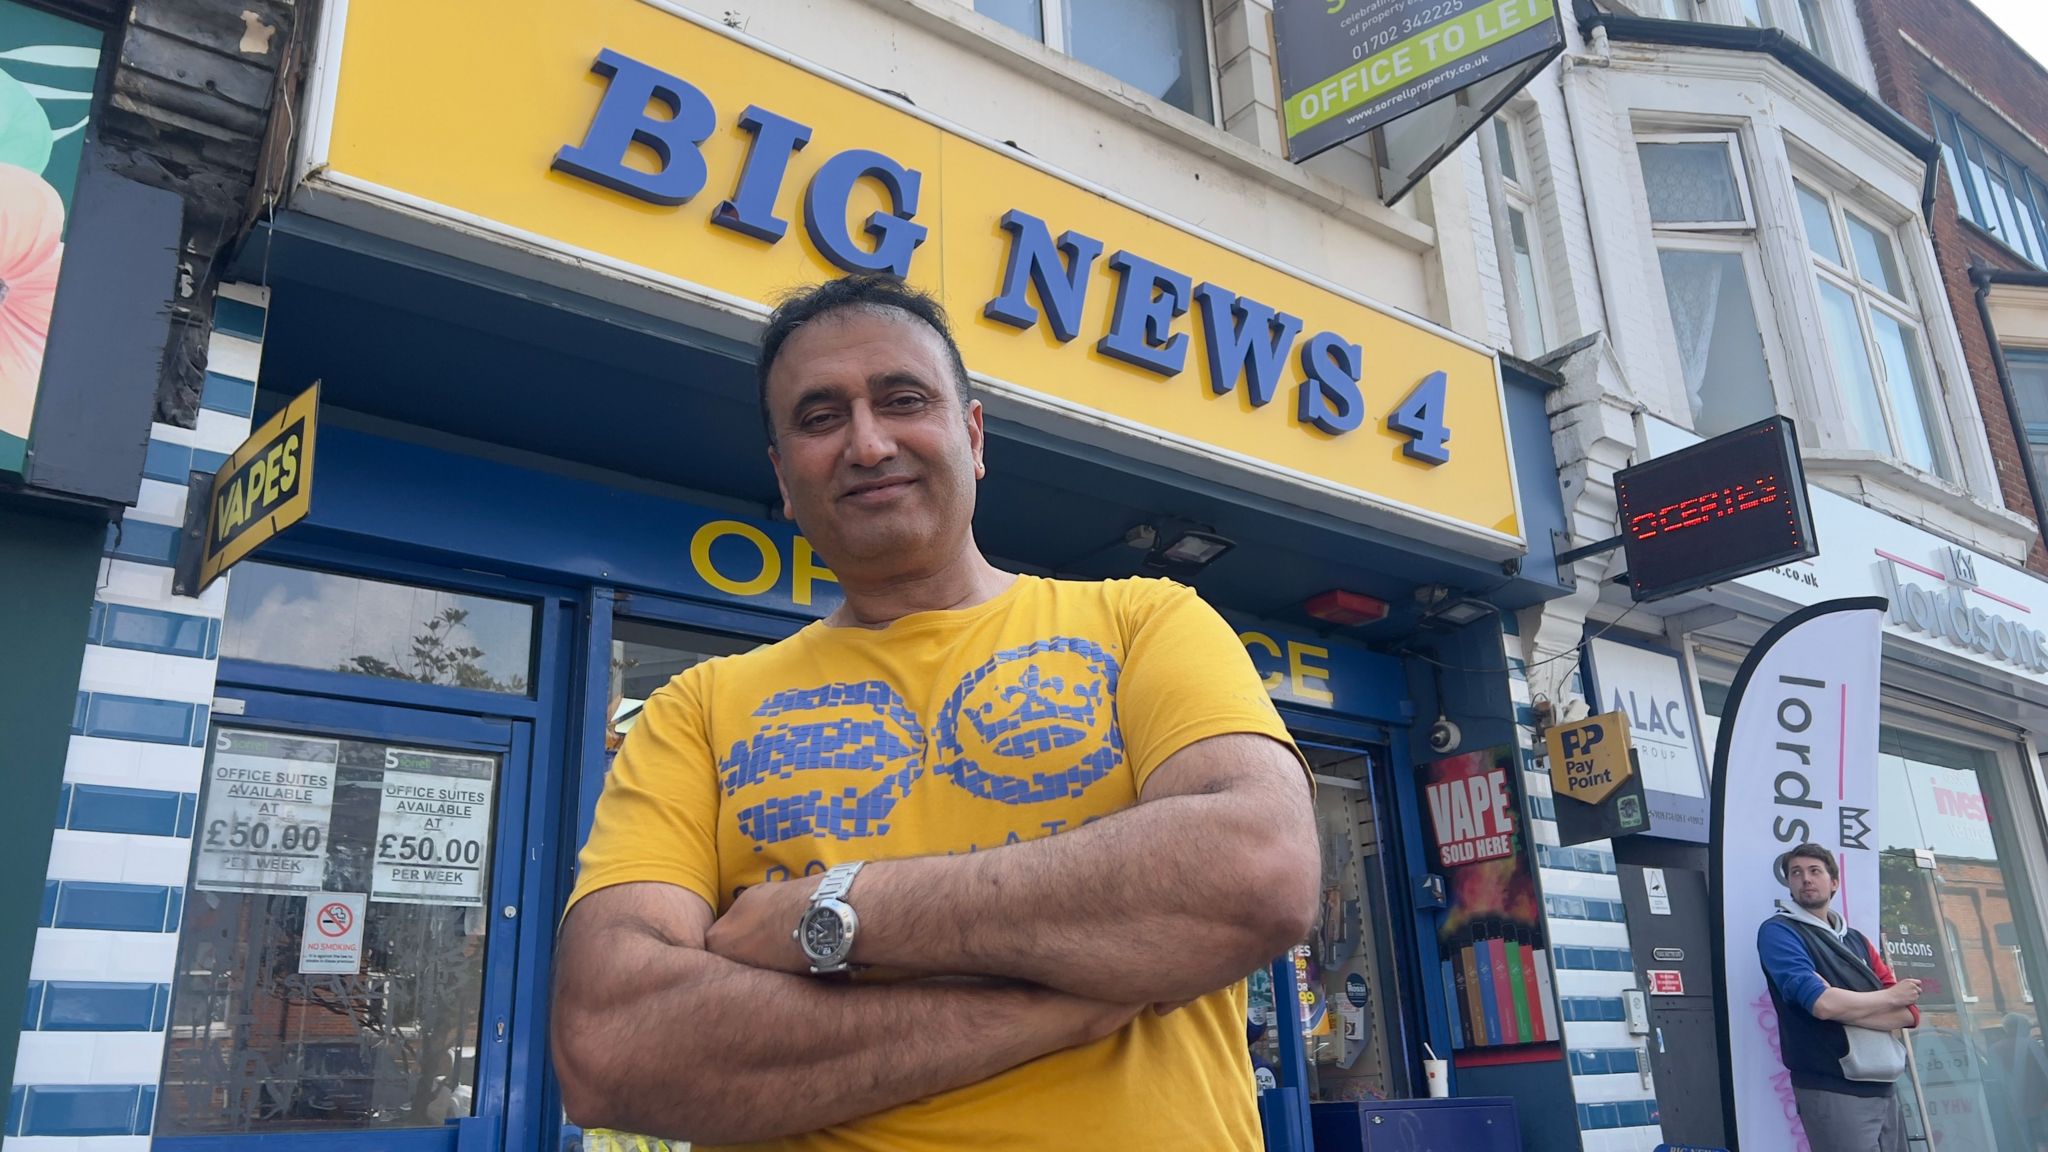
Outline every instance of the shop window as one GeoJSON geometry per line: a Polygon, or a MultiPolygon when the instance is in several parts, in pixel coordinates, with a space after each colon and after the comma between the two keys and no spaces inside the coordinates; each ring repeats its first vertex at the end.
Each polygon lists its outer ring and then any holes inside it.
{"type": "Polygon", "coordinates": [[[1493,118],[1491,126],[1497,146],[1508,235],[1507,239],[1514,279],[1511,290],[1515,292],[1535,347],[1516,350],[1524,356],[1538,356],[1555,345],[1557,334],[1546,277],[1549,265],[1544,253],[1538,200],[1534,190],[1534,172],[1528,150],[1527,124],[1515,113],[1504,111],[1493,118]]]}
{"type": "Polygon", "coordinates": [[[619,618],[613,624],[610,699],[611,727],[607,734],[607,751],[615,753],[639,716],[647,698],[673,678],[693,666],[721,656],[740,654],[761,646],[761,641],[619,618]]]}
{"type": "Polygon", "coordinates": [[[1915,295],[1894,230],[1820,185],[1794,181],[1820,309],[1825,349],[1841,393],[1851,435],[1859,446],[1885,453],[1918,469],[1945,478],[1953,478],[1952,456],[1923,337],[1915,295]]]}
{"type": "Polygon", "coordinates": [[[1213,70],[1210,61],[1206,0],[973,0],[977,11],[1205,121],[1214,122],[1213,70]]]}
{"type": "Polygon", "coordinates": [[[2033,1147],[2025,1133],[2048,1077],[2033,1078],[2041,1021],[2024,976],[2029,961],[2038,964],[2046,954],[2034,910],[2036,877],[2028,875],[2018,848],[2022,837],[2040,837],[2030,807],[2014,804],[2005,784],[2008,753],[1940,738],[1888,722],[1881,728],[1878,761],[1881,918],[1885,949],[1899,975],[1922,980],[1921,1021],[1914,1043],[1923,1071],[1931,1066],[1964,1070],[1945,1074],[1947,1084],[1928,1084],[1929,1108],[1947,1130],[1940,1146],[1983,1149],[2033,1147]],[[1943,1099],[1981,1101],[1971,1109],[1942,1111],[1943,1099]]]}
{"type": "Polygon", "coordinates": [[[245,561],[231,574],[220,649],[222,657],[417,683],[523,695],[530,693],[535,611],[531,605],[470,594],[245,561]]]}
{"type": "MultiPolygon", "coordinates": [[[[2007,348],[2003,350],[2014,401],[2020,412],[2025,446],[2030,455],[2036,485],[2048,486],[2048,350],[2007,348]]],[[[2048,504],[2048,490],[2036,489],[2036,500],[2048,504]]]]}
{"type": "Polygon", "coordinates": [[[474,1112],[494,809],[500,758],[362,740],[313,738],[220,725],[212,733],[195,837],[195,857],[173,979],[156,1135],[171,1136],[437,1127],[474,1112]],[[465,811],[431,834],[392,797],[427,794],[448,811],[457,797],[465,811]],[[268,805],[235,791],[237,780],[293,796],[268,805]],[[308,941],[341,940],[329,954],[308,941]]]}
{"type": "MultiPolygon", "coordinates": [[[[1313,1101],[1393,1098],[1409,1094],[1395,1071],[1386,1023],[1389,1010],[1399,1012],[1385,873],[1374,803],[1371,754],[1362,749],[1323,746],[1305,740],[1300,744],[1315,773],[1317,823],[1323,855],[1323,910],[1311,938],[1293,952],[1313,1101]]],[[[1272,1023],[1273,984],[1262,971],[1251,979],[1251,1059],[1261,1086],[1272,1087],[1280,1071],[1279,1033],[1272,1023]]]]}
{"type": "Polygon", "coordinates": [[[1947,173],[1961,214],[2021,257],[2040,268],[2048,259],[2048,189],[2034,170],[1988,142],[1951,109],[1938,102],[1931,102],[1931,110],[1947,173]]]}
{"type": "Polygon", "coordinates": [[[1637,144],[1678,360],[1696,433],[1710,437],[1772,416],[1777,410],[1761,328],[1753,304],[1751,284],[1760,279],[1753,218],[1736,137],[1730,134],[1644,136],[1637,144]]]}

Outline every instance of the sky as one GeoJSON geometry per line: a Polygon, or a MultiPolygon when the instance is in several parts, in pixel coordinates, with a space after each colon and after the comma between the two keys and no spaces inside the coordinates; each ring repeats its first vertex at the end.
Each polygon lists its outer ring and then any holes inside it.
{"type": "Polygon", "coordinates": [[[2048,65],[2048,4],[2041,0],[1971,0],[1978,8],[1993,18],[1997,23],[2038,61],[2048,65]]]}

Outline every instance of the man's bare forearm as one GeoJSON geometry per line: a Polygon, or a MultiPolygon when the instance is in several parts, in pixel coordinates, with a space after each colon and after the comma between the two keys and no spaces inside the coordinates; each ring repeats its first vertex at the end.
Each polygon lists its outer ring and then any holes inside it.
{"type": "Polygon", "coordinates": [[[1168,796],[1046,839],[966,855],[877,862],[862,872],[851,898],[862,917],[853,957],[858,962],[928,973],[968,973],[1025,979],[1079,995],[1117,1001],[1184,1001],[1230,984],[1300,940],[1312,926],[1318,893],[1319,851],[1306,785],[1297,777],[1266,780],[1251,788],[1168,796]]]}
{"type": "Polygon", "coordinates": [[[1917,1020],[1913,1009],[1901,1006],[1873,1005],[1852,1010],[1839,1018],[1837,1022],[1885,1031],[1916,1027],[1917,1020]]]}
{"type": "Polygon", "coordinates": [[[847,984],[754,969],[678,943],[642,925],[620,925],[580,937],[565,935],[555,992],[555,1041],[568,1112],[577,1123],[711,1143],[769,1139],[815,1130],[970,1083],[1108,1031],[1115,1010],[1042,989],[963,981],[847,984]]]}

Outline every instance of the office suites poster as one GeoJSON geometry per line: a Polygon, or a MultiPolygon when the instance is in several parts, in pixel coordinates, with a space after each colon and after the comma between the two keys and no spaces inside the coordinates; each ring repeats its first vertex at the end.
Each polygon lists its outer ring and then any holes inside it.
{"type": "Polygon", "coordinates": [[[1519,752],[1510,744],[1419,765],[1418,788],[1426,811],[1431,869],[1443,877],[1448,905],[1437,930],[1444,994],[1455,1028],[1454,1046],[1463,1050],[1560,1041],[1542,911],[1519,800],[1519,752]]]}

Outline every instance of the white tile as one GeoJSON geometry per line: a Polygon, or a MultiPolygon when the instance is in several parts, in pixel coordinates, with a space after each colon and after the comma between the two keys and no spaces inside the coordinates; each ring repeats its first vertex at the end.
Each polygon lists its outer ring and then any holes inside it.
{"type": "Polygon", "coordinates": [[[201,409],[196,416],[193,445],[197,448],[222,453],[232,453],[247,437],[251,427],[250,419],[208,409],[201,409]]]}
{"type": "Polygon", "coordinates": [[[1628,947],[1630,942],[1626,926],[1622,924],[1553,917],[1549,922],[1552,944],[1595,947],[1628,947]]]}
{"type": "Polygon", "coordinates": [[[167,567],[117,559],[104,560],[101,588],[102,596],[147,606],[168,606],[174,599],[171,592],[172,570],[167,567]]]}
{"type": "Polygon", "coordinates": [[[51,879],[105,882],[120,882],[131,835],[124,833],[88,832],[57,828],[53,836],[47,875],[51,879]]]}
{"type": "MultiPolygon", "coordinates": [[[[107,1136],[79,1138],[77,1142],[77,1152],[149,1152],[152,1139],[148,1136],[131,1136],[107,1136]]],[[[9,1143],[9,1152],[14,1152],[14,1145],[9,1143]]]]}
{"type": "Polygon", "coordinates": [[[1602,1049],[1639,1047],[1641,1038],[1628,1033],[1626,1023],[1616,1021],[1564,1021],[1563,1025],[1566,1047],[1572,1049],[1602,1049]]]}
{"type": "Polygon", "coordinates": [[[126,844],[120,879],[128,883],[182,886],[186,883],[191,862],[192,844],[191,839],[167,836],[131,836],[126,844]]]}
{"type": "Polygon", "coordinates": [[[203,775],[204,749],[73,735],[70,741],[65,768],[67,782],[197,792],[203,775]]]}
{"type": "Polygon", "coordinates": [[[185,511],[187,491],[186,486],[144,477],[141,483],[135,508],[150,518],[175,522],[182,521],[185,511]]]}
{"type": "Polygon", "coordinates": [[[261,343],[226,333],[215,332],[209,344],[208,370],[244,380],[257,380],[260,373],[261,343]]]}
{"type": "Polygon", "coordinates": [[[93,1083],[156,1084],[161,1079],[165,1033],[159,1032],[94,1033],[92,1049],[93,1083]]]}
{"type": "Polygon", "coordinates": [[[1662,1129],[1656,1125],[1613,1129],[1609,1132],[1613,1152],[1653,1152],[1664,1140],[1662,1129]]]}
{"type": "Polygon", "coordinates": [[[1578,996],[1612,998],[1620,996],[1622,992],[1635,986],[1634,973],[1559,969],[1552,972],[1556,994],[1561,997],[1578,996]]]}
{"type": "Polygon", "coordinates": [[[1599,1103],[1643,1099],[1649,1094],[1637,1072],[1611,1074],[1579,1075],[1573,1077],[1574,1094],[1579,1103],[1599,1103]]]}
{"type": "Polygon", "coordinates": [[[87,644],[80,677],[80,686],[82,690],[196,703],[211,703],[217,664],[210,660],[87,644]]]}
{"type": "Polygon", "coordinates": [[[35,1137],[17,1136],[7,1138],[5,1146],[8,1152],[83,1152],[80,1138],[39,1136],[35,1137]]]}
{"type": "Polygon", "coordinates": [[[95,1034],[78,1032],[38,1032],[21,1032],[17,1051],[15,1077],[19,1084],[78,1084],[99,1083],[92,1075],[95,1034]]]}
{"type": "Polygon", "coordinates": [[[30,979],[59,979],[160,982],[168,981],[175,970],[177,935],[76,929],[40,928],[38,933],[30,971],[30,979]]]}

